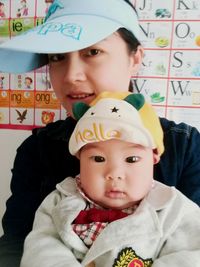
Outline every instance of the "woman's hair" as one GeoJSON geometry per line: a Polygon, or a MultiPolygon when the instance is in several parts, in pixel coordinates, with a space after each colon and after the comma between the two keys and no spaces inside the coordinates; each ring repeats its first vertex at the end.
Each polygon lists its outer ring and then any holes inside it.
{"type": "MultiPolygon", "coordinates": [[[[131,32],[125,28],[120,28],[117,32],[119,33],[123,40],[127,43],[129,51],[131,52],[133,51],[137,51],[137,47],[142,44],[135,38],[135,37],[132,32],[131,32]]],[[[124,1],[132,7],[137,16],[138,16],[137,12],[135,8],[132,3],[128,0],[122,0],[124,1]]]]}
{"type": "Polygon", "coordinates": [[[125,42],[127,45],[129,51],[132,52],[136,52],[139,45],[141,45],[141,44],[130,31],[125,28],[121,28],[117,31],[121,37],[125,42]]]}
{"type": "MultiPolygon", "coordinates": [[[[128,50],[131,54],[131,52],[136,52],[139,45],[141,45],[141,44],[136,38],[133,34],[133,33],[128,30],[125,28],[121,28],[116,32],[118,32],[122,39],[124,40],[127,45],[128,50]]],[[[123,0],[132,7],[136,14],[138,16],[137,12],[135,8],[131,2],[128,1],[130,0],[123,0]]],[[[129,91],[132,92],[133,92],[133,85],[131,81],[130,80],[129,91]]]]}

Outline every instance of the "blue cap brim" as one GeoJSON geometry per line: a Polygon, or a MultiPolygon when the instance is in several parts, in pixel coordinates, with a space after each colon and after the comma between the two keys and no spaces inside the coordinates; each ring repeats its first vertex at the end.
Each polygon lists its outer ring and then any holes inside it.
{"type": "Polygon", "coordinates": [[[88,47],[104,39],[116,31],[120,28],[125,28],[131,31],[139,41],[140,39],[140,31],[136,13],[124,0],[102,0],[97,2],[93,0],[86,0],[82,1],[74,0],[69,0],[67,1],[60,1],[64,8],[59,8],[49,17],[45,23],[22,34],[0,45],[0,71],[2,72],[21,73],[31,71],[44,65],[48,62],[46,54],[57,53],[63,53],[75,51],[88,47]]]}

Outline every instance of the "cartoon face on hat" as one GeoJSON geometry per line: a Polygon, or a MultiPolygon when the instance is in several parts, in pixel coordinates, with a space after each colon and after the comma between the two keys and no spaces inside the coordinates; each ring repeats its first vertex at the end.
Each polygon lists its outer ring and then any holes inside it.
{"type": "Polygon", "coordinates": [[[98,101],[90,107],[86,104],[82,103],[77,103],[74,105],[73,112],[76,119],[79,119],[70,139],[69,146],[69,150],[72,155],[77,155],[81,148],[86,144],[114,139],[122,140],[154,149],[157,149],[158,154],[160,155],[164,152],[163,141],[163,132],[158,118],[152,106],[145,102],[143,95],[139,94],[129,94],[123,99],[119,99],[117,94],[117,99],[112,92],[110,98],[108,93],[106,93],[106,98],[103,92],[102,97],[98,97],[98,101]]]}
{"type": "Polygon", "coordinates": [[[15,37],[8,41],[0,45],[0,72],[10,72],[14,73],[27,72],[47,64],[47,58],[46,54],[57,53],[65,53],[80,50],[95,44],[109,36],[120,28],[125,28],[134,34],[134,35],[139,41],[141,32],[139,25],[137,15],[134,9],[127,3],[123,0],[81,0],[54,0],[48,12],[43,24],[15,37]]]}

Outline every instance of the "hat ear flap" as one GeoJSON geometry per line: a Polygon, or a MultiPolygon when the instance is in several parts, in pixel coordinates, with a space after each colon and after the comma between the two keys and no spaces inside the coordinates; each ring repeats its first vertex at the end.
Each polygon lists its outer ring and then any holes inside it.
{"type": "Polygon", "coordinates": [[[90,106],[82,102],[77,102],[76,104],[75,102],[72,108],[73,115],[76,120],[78,121],[86,112],[90,107],[90,106]]]}
{"type": "Polygon", "coordinates": [[[128,95],[125,99],[124,97],[124,101],[128,102],[130,104],[135,108],[138,110],[140,110],[143,105],[145,104],[145,100],[143,95],[141,94],[132,94],[128,95]]]}

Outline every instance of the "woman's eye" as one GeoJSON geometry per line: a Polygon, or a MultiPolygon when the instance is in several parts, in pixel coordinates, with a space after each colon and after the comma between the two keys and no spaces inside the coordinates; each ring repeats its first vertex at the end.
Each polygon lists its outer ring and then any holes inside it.
{"type": "Polygon", "coordinates": [[[105,160],[105,158],[101,156],[93,156],[92,159],[96,162],[104,162],[105,160]]]}
{"type": "Polygon", "coordinates": [[[100,54],[100,50],[98,49],[89,49],[91,50],[87,51],[86,55],[89,56],[95,56],[99,54],[100,54]]]}
{"type": "Polygon", "coordinates": [[[126,160],[127,163],[134,163],[139,161],[140,157],[136,156],[129,156],[131,157],[127,157],[126,160]]]}
{"type": "Polygon", "coordinates": [[[61,61],[66,57],[62,54],[51,54],[47,57],[49,57],[49,62],[57,62],[61,61]]]}

